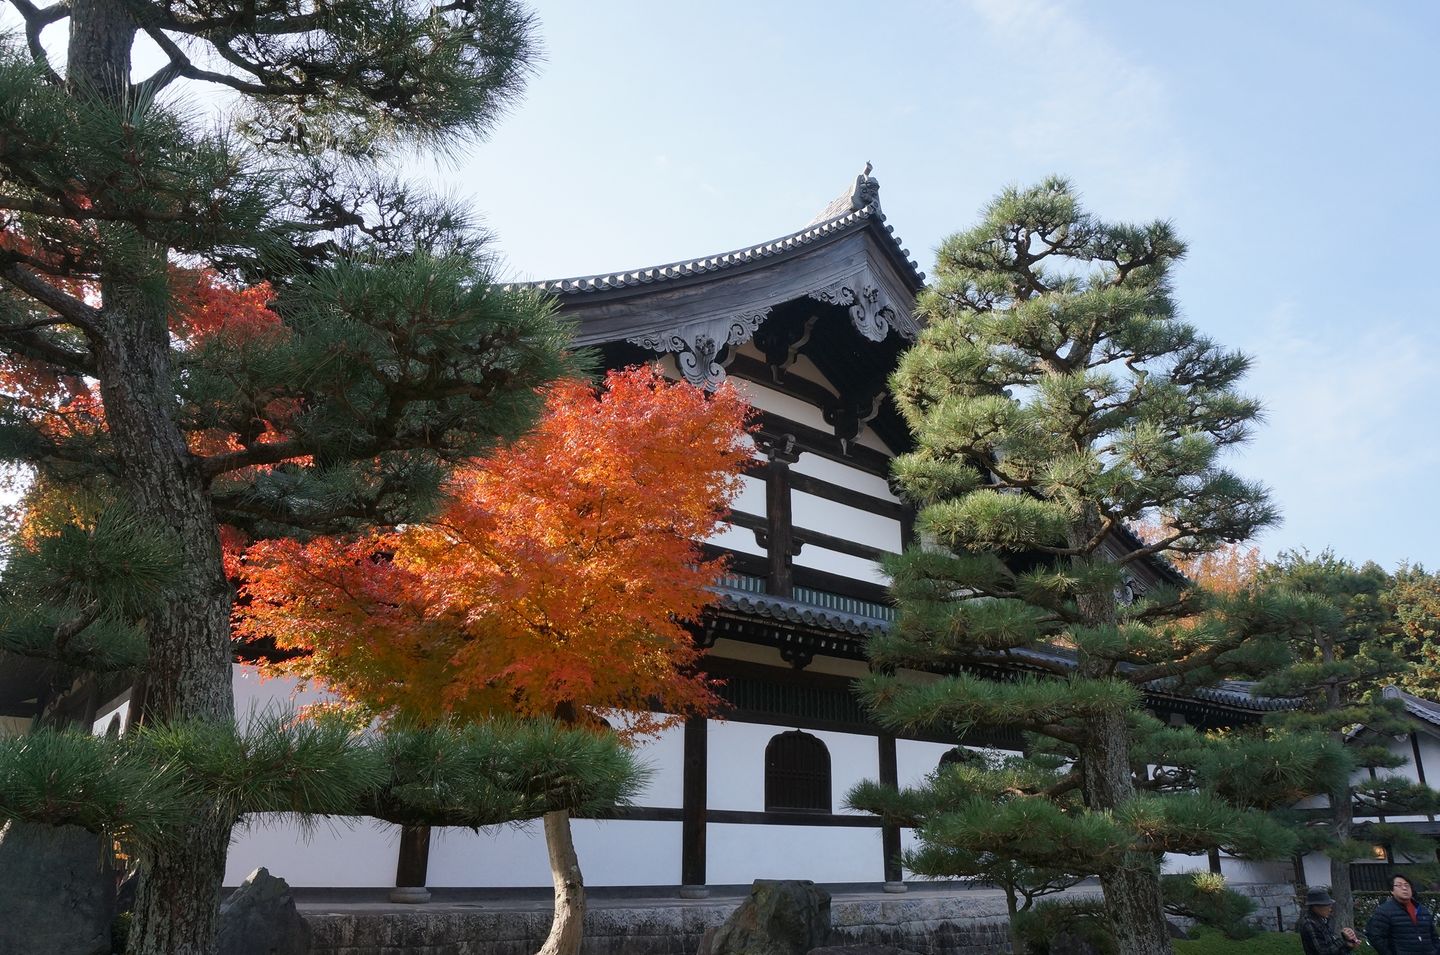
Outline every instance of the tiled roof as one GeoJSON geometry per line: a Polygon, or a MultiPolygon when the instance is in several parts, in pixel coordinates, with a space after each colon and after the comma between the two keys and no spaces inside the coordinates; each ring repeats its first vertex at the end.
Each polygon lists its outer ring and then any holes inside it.
{"type": "Polygon", "coordinates": [[[1415,717],[1436,726],[1440,726],[1440,704],[1404,692],[1391,684],[1382,690],[1383,697],[1392,699],[1397,698],[1403,701],[1406,712],[1415,717]]]}
{"type": "Polygon", "coordinates": [[[812,606],[792,599],[758,594],[725,588],[716,588],[717,598],[714,605],[727,610],[859,637],[867,637],[883,633],[889,627],[886,621],[830,609],[812,606]]]}
{"type": "Polygon", "coordinates": [[[551,294],[572,295],[657,284],[726,270],[799,252],[805,248],[874,225],[905,266],[916,288],[923,285],[925,276],[886,222],[879,203],[877,180],[868,177],[868,163],[852,190],[833,201],[815,221],[798,231],[766,242],[719,254],[620,272],[509,284],[506,289],[537,289],[551,294]]]}
{"type": "MultiPolygon", "coordinates": [[[[812,606],[793,599],[723,587],[714,588],[717,598],[712,605],[725,610],[862,638],[883,634],[891,626],[887,620],[812,606]]],[[[1300,701],[1291,698],[1258,696],[1254,691],[1255,684],[1248,681],[1226,680],[1212,686],[1186,687],[1173,677],[1148,682],[1141,688],[1147,692],[1176,697],[1185,697],[1251,711],[1277,711],[1297,708],[1300,701]]],[[[1038,663],[1060,663],[1067,666],[1075,663],[1075,654],[1065,648],[1019,648],[1009,651],[1006,658],[1022,665],[1028,660],[1038,663]]],[[[1416,703],[1431,707],[1426,717],[1440,726],[1440,706],[1411,697],[1416,703]]],[[[997,664],[1006,661],[997,658],[997,664]]]]}

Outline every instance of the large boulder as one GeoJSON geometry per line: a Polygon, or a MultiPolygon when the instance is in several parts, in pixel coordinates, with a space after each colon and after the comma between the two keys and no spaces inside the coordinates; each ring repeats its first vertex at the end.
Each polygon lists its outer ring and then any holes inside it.
{"type": "Polygon", "coordinates": [[[285,880],[271,875],[265,867],[253,871],[220,907],[217,955],[308,955],[310,948],[310,927],[297,912],[290,888],[285,880]]]}
{"type": "Polygon", "coordinates": [[[0,952],[16,955],[108,955],[111,950],[111,931],[115,916],[115,877],[110,856],[98,835],[72,826],[56,827],[11,821],[0,830],[0,952]]]}
{"type": "Polygon", "coordinates": [[[830,895],[807,880],[756,880],[752,885],[750,896],[709,939],[708,955],[804,955],[826,944],[831,932],[830,895]]]}

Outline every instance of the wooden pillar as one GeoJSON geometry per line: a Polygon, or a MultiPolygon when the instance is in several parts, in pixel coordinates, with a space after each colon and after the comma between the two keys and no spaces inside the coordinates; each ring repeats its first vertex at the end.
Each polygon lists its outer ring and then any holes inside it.
{"type": "MultiPolygon", "coordinates": [[[[1419,783],[1423,785],[1428,785],[1417,734],[1413,729],[1409,735],[1413,756],[1415,766],[1419,783]]],[[[1427,813],[1427,818],[1432,824],[1435,820],[1435,813],[1427,813]]]]}
{"type": "MultiPolygon", "coordinates": [[[[899,860],[901,849],[900,831],[898,826],[887,824],[882,827],[882,840],[884,891],[898,893],[906,891],[902,870],[899,860]]],[[[878,736],[879,760],[879,778],[882,785],[898,790],[898,767],[896,738],[888,733],[878,736]]]]}
{"type": "Polygon", "coordinates": [[[797,455],[772,446],[768,453],[769,463],[767,470],[767,550],[769,563],[766,592],[772,595],[787,597],[793,596],[793,527],[789,467],[797,455]]]}
{"type": "Polygon", "coordinates": [[[395,882],[396,887],[390,894],[391,900],[396,902],[417,903],[428,902],[431,893],[425,888],[428,877],[428,859],[431,831],[429,826],[402,826],[395,882]]]}
{"type": "Polygon", "coordinates": [[[682,820],[681,898],[702,898],[708,896],[706,865],[708,720],[703,717],[690,717],[684,725],[683,741],[682,820]]]}

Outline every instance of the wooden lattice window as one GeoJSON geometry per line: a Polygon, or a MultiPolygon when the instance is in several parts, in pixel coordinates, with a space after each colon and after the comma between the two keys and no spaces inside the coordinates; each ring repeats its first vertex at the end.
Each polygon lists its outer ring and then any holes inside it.
{"type": "Polygon", "coordinates": [[[829,753],[823,742],[812,735],[798,731],[791,731],[774,736],[767,746],[765,754],[765,811],[810,811],[827,813],[831,811],[831,769],[829,753]]]}

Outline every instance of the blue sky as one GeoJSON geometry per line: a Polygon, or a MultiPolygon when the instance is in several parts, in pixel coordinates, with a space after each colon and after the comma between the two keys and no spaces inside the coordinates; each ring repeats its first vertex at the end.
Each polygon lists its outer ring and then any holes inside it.
{"type": "Polygon", "coordinates": [[[1171,3],[990,0],[869,4],[843,2],[607,3],[541,0],[538,9],[546,56],[523,101],[487,142],[420,169],[446,190],[471,199],[496,233],[509,277],[550,278],[648,265],[747,245],[798,229],[872,160],[889,220],[926,270],[942,237],[969,224],[995,190],[1057,172],[1073,179],[1095,214],[1112,219],[1172,218],[1192,249],[1176,280],[1185,316],[1219,340],[1255,356],[1248,389],[1266,400],[1269,421],[1234,465],[1271,485],[1287,520],[1259,542],[1266,552],[1302,546],[1392,565],[1407,558],[1440,569],[1440,517],[1433,476],[1440,467],[1440,316],[1430,276],[1440,224],[1440,108],[1431,65],[1440,42],[1440,6],[1424,3],[1171,3]]]}

